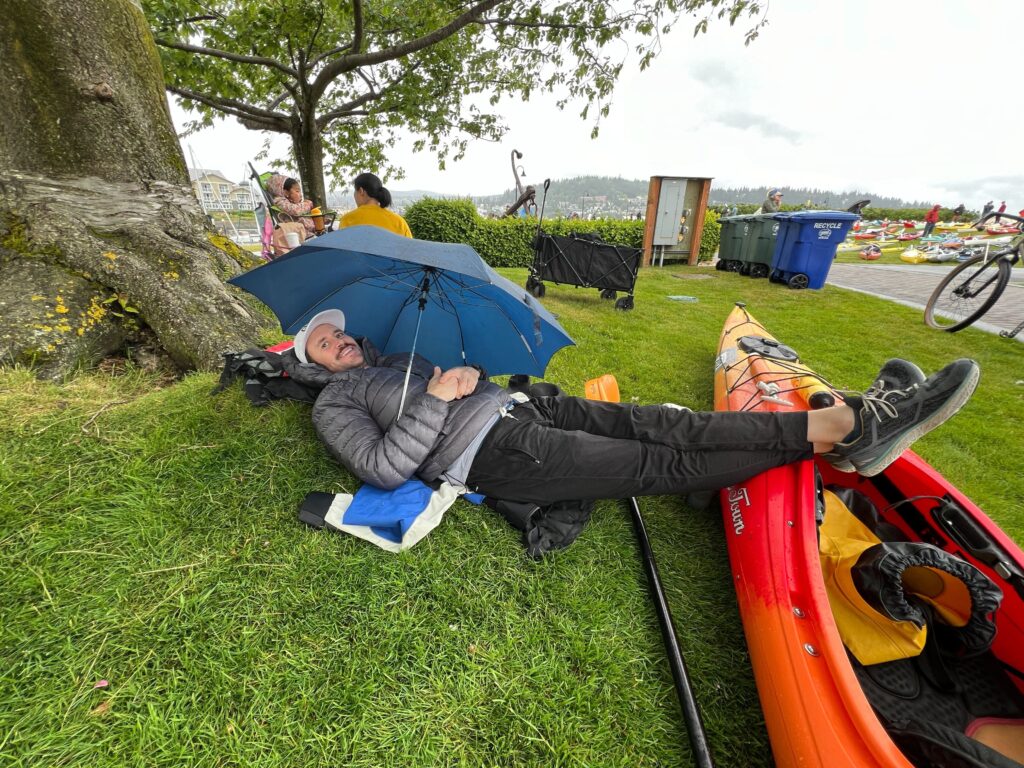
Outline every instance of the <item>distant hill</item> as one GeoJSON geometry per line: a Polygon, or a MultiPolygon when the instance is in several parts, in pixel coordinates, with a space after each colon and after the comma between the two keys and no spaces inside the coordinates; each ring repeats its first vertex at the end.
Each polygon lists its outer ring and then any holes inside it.
{"type": "MultiPolygon", "coordinates": [[[[618,177],[582,176],[551,181],[545,205],[545,216],[569,216],[575,213],[589,217],[594,216],[625,218],[645,211],[649,184],[648,178],[631,180],[618,177]]],[[[843,210],[859,200],[870,199],[874,207],[895,208],[918,208],[931,206],[928,201],[910,201],[858,191],[837,191],[795,187],[781,187],[786,205],[799,205],[808,201],[815,206],[843,210]]],[[[712,184],[709,203],[722,205],[750,203],[759,204],[765,199],[768,189],[760,187],[719,187],[712,184]]],[[[515,189],[509,188],[499,194],[470,196],[474,203],[486,213],[500,213],[516,199],[515,189]]],[[[392,190],[395,209],[400,211],[423,197],[450,198],[455,196],[421,190],[392,190]]],[[[329,202],[345,209],[352,207],[351,193],[332,191],[329,202]]],[[[531,181],[537,189],[538,208],[544,196],[542,181],[531,181]]]]}
{"type": "MultiPolygon", "coordinates": [[[[842,210],[861,200],[871,200],[872,207],[891,208],[929,208],[932,203],[928,201],[905,201],[899,198],[883,196],[870,192],[853,190],[839,192],[814,188],[795,188],[782,186],[783,202],[788,205],[799,205],[809,201],[817,207],[838,209],[842,210]]],[[[710,193],[710,204],[739,204],[743,203],[758,204],[764,201],[769,190],[762,187],[723,188],[713,186],[710,193]]]]}

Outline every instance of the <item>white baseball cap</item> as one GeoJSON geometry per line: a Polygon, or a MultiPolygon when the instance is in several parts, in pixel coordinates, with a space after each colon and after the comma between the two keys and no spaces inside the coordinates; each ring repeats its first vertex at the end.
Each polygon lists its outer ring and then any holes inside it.
{"type": "Polygon", "coordinates": [[[307,337],[314,329],[324,324],[331,325],[344,332],[345,327],[345,315],[340,309],[329,309],[320,312],[314,316],[306,325],[301,328],[294,338],[294,351],[299,360],[304,363],[308,363],[306,348],[307,337]]]}

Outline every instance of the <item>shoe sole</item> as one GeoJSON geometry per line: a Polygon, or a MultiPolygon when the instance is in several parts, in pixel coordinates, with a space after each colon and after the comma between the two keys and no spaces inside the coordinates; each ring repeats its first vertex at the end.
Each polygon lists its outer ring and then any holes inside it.
{"type": "Polygon", "coordinates": [[[857,470],[862,476],[871,477],[881,473],[907,449],[915,441],[943,423],[958,412],[972,395],[980,378],[980,366],[974,365],[970,376],[965,380],[944,405],[930,417],[899,437],[886,452],[869,464],[862,467],[853,462],[857,470]]]}

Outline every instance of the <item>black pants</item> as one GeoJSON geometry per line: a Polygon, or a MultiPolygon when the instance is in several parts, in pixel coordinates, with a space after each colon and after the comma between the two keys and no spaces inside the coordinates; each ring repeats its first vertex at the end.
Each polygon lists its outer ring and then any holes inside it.
{"type": "Polygon", "coordinates": [[[466,483],[470,489],[495,498],[544,504],[573,499],[611,499],[647,495],[677,494],[722,488],[744,480],[765,470],[810,457],[814,448],[807,440],[807,413],[802,411],[782,413],[742,412],[695,413],[662,406],[640,406],[562,397],[537,399],[517,407],[491,429],[474,460],[466,483]]]}

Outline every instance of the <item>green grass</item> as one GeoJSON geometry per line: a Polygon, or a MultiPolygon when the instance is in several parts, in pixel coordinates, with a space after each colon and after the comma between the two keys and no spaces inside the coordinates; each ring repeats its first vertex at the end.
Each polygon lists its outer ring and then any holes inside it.
{"type": "MultiPolygon", "coordinates": [[[[0,684],[0,766],[684,766],[693,764],[627,514],[616,502],[601,503],[575,545],[538,563],[526,559],[516,533],[491,512],[459,501],[439,528],[410,552],[392,556],[353,538],[303,529],[294,516],[307,491],[352,492],[358,483],[330,461],[312,431],[306,406],[288,403],[254,410],[238,388],[211,397],[215,375],[193,375],[166,389],[142,373],[80,375],[62,387],[39,382],[23,369],[0,372],[0,684]]],[[[675,268],[642,272],[633,313],[619,313],[592,290],[550,285],[545,302],[579,344],[556,355],[547,378],[580,395],[586,379],[615,372],[624,398],[712,407],[712,363],[720,328],[733,301],[745,300],[756,317],[838,387],[863,388],[888,356],[908,356],[929,372],[954,357],[973,356],[984,369],[978,393],[954,422],[921,441],[916,448],[1019,540],[1024,539],[1024,480],[1019,470],[1020,344],[969,329],[955,336],[928,330],[914,310],[836,288],[797,292],[760,280],[705,269],[675,268]],[[697,303],[670,302],[672,294],[695,295],[697,303]]],[[[720,765],[768,766],[771,761],[734,599],[718,513],[690,511],[677,497],[640,500],[716,758],[720,765]]]]}

